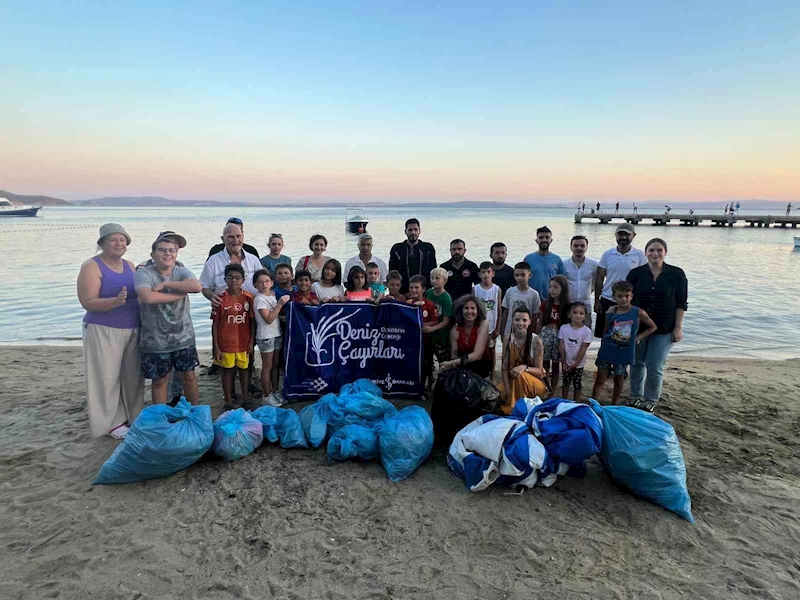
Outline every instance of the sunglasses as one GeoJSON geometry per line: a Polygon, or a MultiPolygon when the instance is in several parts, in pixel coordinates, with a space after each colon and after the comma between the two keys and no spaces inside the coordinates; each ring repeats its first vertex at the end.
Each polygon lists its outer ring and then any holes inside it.
{"type": "Polygon", "coordinates": [[[278,238],[283,239],[283,238],[282,234],[278,233],[272,233],[269,235],[269,239],[278,238]]]}
{"type": "Polygon", "coordinates": [[[229,218],[227,222],[227,223],[231,223],[239,225],[242,225],[243,223],[241,219],[237,218],[233,217],[235,218],[229,218]]]}

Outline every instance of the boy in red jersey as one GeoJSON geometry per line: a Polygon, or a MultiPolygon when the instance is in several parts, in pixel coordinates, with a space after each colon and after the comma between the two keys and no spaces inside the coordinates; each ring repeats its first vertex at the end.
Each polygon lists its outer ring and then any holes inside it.
{"type": "Polygon", "coordinates": [[[212,310],[212,336],[215,361],[222,367],[222,382],[225,410],[233,408],[233,401],[235,373],[238,369],[243,405],[249,409],[248,384],[248,376],[249,356],[253,351],[256,327],[254,315],[253,296],[242,289],[245,276],[244,268],[239,264],[230,264],[225,267],[224,273],[227,290],[220,296],[221,304],[212,310]]]}

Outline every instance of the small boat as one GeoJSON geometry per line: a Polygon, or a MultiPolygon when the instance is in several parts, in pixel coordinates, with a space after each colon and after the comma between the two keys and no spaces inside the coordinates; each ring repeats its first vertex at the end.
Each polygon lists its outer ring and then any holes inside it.
{"type": "Polygon", "coordinates": [[[363,210],[361,209],[350,208],[346,209],[345,224],[347,233],[354,235],[358,235],[367,232],[367,227],[368,221],[363,210]]]}
{"type": "Polygon", "coordinates": [[[0,198],[0,217],[36,217],[42,206],[18,205],[14,205],[11,201],[6,198],[0,198]]]}

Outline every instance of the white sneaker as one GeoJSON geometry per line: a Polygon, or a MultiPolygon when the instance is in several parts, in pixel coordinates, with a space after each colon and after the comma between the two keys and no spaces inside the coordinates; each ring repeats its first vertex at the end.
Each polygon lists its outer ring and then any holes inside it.
{"type": "Polygon", "coordinates": [[[268,396],[262,400],[262,405],[265,405],[275,407],[279,407],[282,405],[282,401],[276,397],[276,396],[273,392],[268,396]]]}
{"type": "Polygon", "coordinates": [[[274,397],[280,404],[282,406],[288,403],[288,401],[282,397],[282,395],[278,392],[274,392],[273,395],[274,397]]]}

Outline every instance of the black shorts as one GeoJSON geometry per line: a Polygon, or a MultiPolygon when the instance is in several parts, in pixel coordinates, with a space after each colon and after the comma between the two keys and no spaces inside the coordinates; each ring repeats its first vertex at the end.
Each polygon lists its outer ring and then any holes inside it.
{"type": "Polygon", "coordinates": [[[582,377],[584,369],[582,366],[571,371],[562,371],[562,387],[569,387],[570,383],[572,383],[574,390],[580,390],[582,386],[582,377]]]}
{"type": "Polygon", "coordinates": [[[164,353],[142,353],[141,358],[143,376],[147,379],[156,380],[161,378],[169,374],[173,368],[178,372],[182,372],[191,371],[200,364],[196,348],[197,347],[193,346],[172,352],[164,353]]]}

